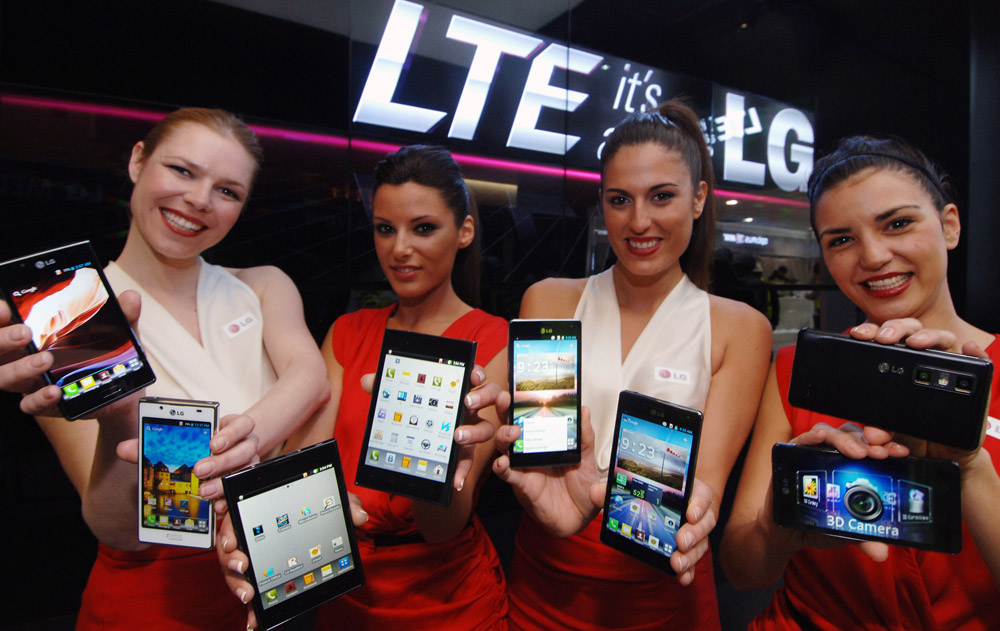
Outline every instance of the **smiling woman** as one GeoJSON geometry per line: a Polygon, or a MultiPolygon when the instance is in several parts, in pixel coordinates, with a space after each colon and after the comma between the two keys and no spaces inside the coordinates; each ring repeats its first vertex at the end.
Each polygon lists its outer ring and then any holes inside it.
{"type": "MultiPolygon", "coordinates": [[[[186,108],[168,115],[132,150],[128,173],[134,185],[130,205],[132,219],[124,250],[105,272],[131,319],[158,380],[144,392],[151,396],[219,401],[220,429],[211,442],[211,455],[197,460],[192,472],[200,481],[199,499],[218,499],[222,494],[220,475],[266,456],[324,402],[329,392],[322,360],[302,317],[301,300],[291,280],[276,268],[227,269],[206,263],[200,254],[224,238],[241,213],[261,162],[261,150],[252,132],[233,115],[217,110],[186,108]],[[239,334],[232,334],[231,324],[240,321],[239,334]]],[[[0,387],[25,394],[21,409],[36,416],[82,500],[83,517],[100,542],[98,556],[82,599],[77,629],[137,628],[173,630],[246,629],[245,605],[228,593],[214,552],[160,545],[148,545],[138,542],[138,493],[135,440],[138,424],[134,397],[101,409],[95,419],[72,422],[54,416],[60,388],[42,385],[41,374],[53,361],[48,352],[23,359],[19,351],[27,342],[12,347],[0,346],[0,387]]],[[[25,327],[10,326],[6,306],[0,302],[0,326],[4,326],[3,345],[18,338],[25,327]]]]}

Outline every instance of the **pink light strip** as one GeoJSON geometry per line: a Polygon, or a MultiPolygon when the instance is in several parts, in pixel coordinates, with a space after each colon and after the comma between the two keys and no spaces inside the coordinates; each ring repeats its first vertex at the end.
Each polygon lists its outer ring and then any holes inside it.
{"type": "MultiPolygon", "coordinates": [[[[136,109],[114,106],[90,104],[59,100],[15,95],[0,95],[0,104],[21,106],[109,116],[120,118],[153,121],[160,121],[166,114],[136,109]]],[[[351,140],[343,137],[257,125],[250,125],[251,130],[261,136],[326,146],[343,147],[382,153],[395,151],[403,145],[355,139],[351,140]]],[[[466,154],[452,153],[455,160],[461,164],[511,171],[574,179],[583,181],[600,182],[600,174],[596,172],[519,162],[466,154]]],[[[808,202],[755,194],[717,189],[716,193],[720,196],[777,205],[808,208],[808,202]]]]}

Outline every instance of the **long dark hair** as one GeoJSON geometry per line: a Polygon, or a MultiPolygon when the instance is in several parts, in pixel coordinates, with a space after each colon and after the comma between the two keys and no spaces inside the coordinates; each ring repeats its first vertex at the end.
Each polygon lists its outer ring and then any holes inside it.
{"type": "Polygon", "coordinates": [[[708,290],[710,279],[710,266],[714,250],[714,192],[715,182],[711,156],[708,150],[697,115],[690,107],[675,98],[663,104],[653,111],[633,113],[617,125],[605,144],[601,157],[602,187],[604,173],[608,164],[622,147],[654,143],[679,152],[688,167],[691,174],[693,188],[697,190],[701,181],[707,184],[707,194],[701,215],[694,220],[691,238],[688,246],[680,258],[681,268],[696,286],[704,290],[708,290]]]}
{"type": "Polygon", "coordinates": [[[816,204],[823,194],[857,174],[868,169],[905,173],[917,181],[930,197],[938,211],[943,210],[946,205],[953,202],[953,192],[948,176],[942,171],[922,152],[901,139],[895,138],[880,138],[868,136],[851,136],[840,140],[835,150],[817,161],[808,182],[808,194],[810,202],[810,219],[814,233],[816,233],[815,216],[816,204]]]}
{"type": "Polygon", "coordinates": [[[411,145],[389,154],[376,166],[374,193],[384,184],[399,185],[411,182],[432,188],[438,191],[448,208],[452,211],[457,227],[461,227],[466,217],[471,216],[474,222],[474,238],[470,245],[458,251],[452,270],[452,284],[457,295],[466,303],[476,307],[479,303],[480,263],[481,241],[477,208],[469,193],[459,167],[449,152],[441,146],[411,145]]]}

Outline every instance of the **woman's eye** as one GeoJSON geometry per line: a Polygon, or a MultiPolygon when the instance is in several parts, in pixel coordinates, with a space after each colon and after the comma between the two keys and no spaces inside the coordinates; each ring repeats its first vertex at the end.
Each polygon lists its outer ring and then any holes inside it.
{"type": "Polygon", "coordinates": [[[671,200],[674,196],[674,194],[669,192],[659,192],[654,194],[653,200],[657,202],[665,202],[671,200]]]}
{"type": "Polygon", "coordinates": [[[231,189],[226,187],[221,187],[219,190],[223,195],[232,199],[235,201],[240,201],[240,197],[238,193],[231,189]]]}
{"type": "Polygon", "coordinates": [[[612,206],[621,206],[627,203],[628,199],[624,196],[619,195],[615,195],[608,198],[607,202],[612,206]]]}
{"type": "Polygon", "coordinates": [[[887,225],[887,230],[899,230],[904,228],[913,223],[913,220],[909,218],[898,218],[890,221],[887,225]]]}
{"type": "Polygon", "coordinates": [[[394,231],[391,226],[387,224],[377,224],[375,227],[375,233],[383,235],[390,234],[394,231]]]}
{"type": "Polygon", "coordinates": [[[435,231],[438,227],[437,225],[430,223],[421,223],[415,227],[414,231],[419,234],[429,234],[435,231]]]}
{"type": "Polygon", "coordinates": [[[835,237],[827,241],[826,248],[834,248],[844,244],[850,241],[850,237],[841,236],[839,237],[835,237]]]}
{"type": "Polygon", "coordinates": [[[193,174],[186,168],[182,166],[178,165],[169,165],[169,168],[181,175],[189,177],[193,174]]]}

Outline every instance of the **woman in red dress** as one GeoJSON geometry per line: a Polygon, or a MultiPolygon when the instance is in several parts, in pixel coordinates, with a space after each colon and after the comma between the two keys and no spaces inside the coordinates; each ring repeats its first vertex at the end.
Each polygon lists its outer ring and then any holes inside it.
{"type": "MultiPolygon", "coordinates": [[[[988,430],[983,448],[969,454],[931,444],[915,446],[914,453],[956,460],[961,464],[963,515],[966,526],[961,554],[950,555],[868,542],[848,546],[840,539],[779,528],[771,517],[771,446],[777,442],[832,445],[851,458],[901,457],[910,451],[883,432],[789,406],[787,396],[794,348],[781,349],[768,379],[732,514],[724,535],[721,560],[728,577],[738,587],[768,586],[783,576],[784,582],[765,611],[752,623],[750,629],[1000,629],[1000,595],[997,591],[999,532],[988,513],[1000,494],[996,466],[1000,461],[1000,432],[988,430]]],[[[813,224],[826,265],[839,288],[866,314],[866,321],[849,332],[856,338],[971,354],[1000,359],[996,337],[959,318],[947,287],[947,253],[958,244],[960,229],[958,211],[941,176],[923,154],[900,141],[857,137],[843,140],[837,150],[817,163],[809,186],[813,224]]],[[[994,372],[990,416],[1000,418],[1000,373],[994,372]]]]}

